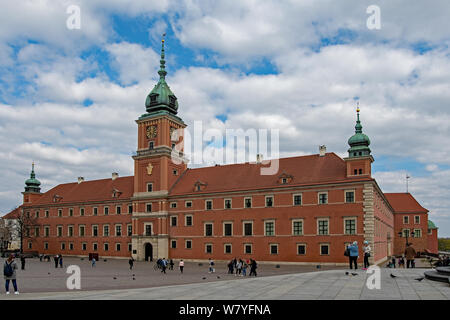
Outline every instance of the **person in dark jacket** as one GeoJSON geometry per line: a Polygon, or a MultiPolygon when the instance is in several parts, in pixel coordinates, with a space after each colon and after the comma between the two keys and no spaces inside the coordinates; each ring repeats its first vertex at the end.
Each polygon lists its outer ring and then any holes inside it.
{"type": "Polygon", "coordinates": [[[132,256],[129,260],[130,270],[132,270],[134,264],[134,260],[132,256]]]}
{"type": "Polygon", "coordinates": [[[59,257],[59,264],[62,269],[63,267],[63,258],[61,254],[59,257]]]}
{"type": "Polygon", "coordinates": [[[20,259],[21,263],[21,270],[25,270],[25,264],[26,262],[24,254],[23,256],[22,254],[20,259]]]}
{"type": "Polygon", "coordinates": [[[55,268],[58,268],[58,263],[59,257],[60,256],[56,255],[54,257],[55,268]]]}
{"type": "Polygon", "coordinates": [[[252,274],[256,277],[257,275],[256,271],[257,267],[257,264],[255,260],[251,259],[250,266],[250,271],[249,276],[253,275],[252,274]]]}

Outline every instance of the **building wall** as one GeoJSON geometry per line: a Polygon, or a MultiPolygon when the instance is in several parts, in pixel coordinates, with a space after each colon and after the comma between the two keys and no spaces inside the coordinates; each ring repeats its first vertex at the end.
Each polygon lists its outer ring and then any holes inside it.
{"type": "Polygon", "coordinates": [[[394,214],[392,210],[387,202],[381,193],[376,189],[374,200],[374,219],[375,223],[374,228],[374,245],[373,249],[374,253],[374,263],[378,263],[382,261],[386,260],[386,258],[392,255],[394,250],[394,214]]]}
{"type": "Polygon", "coordinates": [[[395,235],[394,252],[395,255],[401,255],[404,253],[406,246],[406,237],[401,237],[397,234],[405,229],[414,230],[420,230],[421,234],[418,238],[416,233],[415,238],[408,237],[408,242],[411,243],[414,248],[417,252],[424,252],[428,247],[428,237],[427,233],[428,227],[428,214],[424,212],[412,213],[395,213],[395,230],[394,237],[395,235]],[[416,223],[415,218],[417,215],[420,219],[419,223],[416,223]],[[404,217],[408,217],[408,223],[404,223],[404,217]]]}
{"type": "Polygon", "coordinates": [[[430,252],[434,253],[438,253],[438,229],[430,229],[427,233],[427,240],[428,244],[427,247],[430,252]]]}

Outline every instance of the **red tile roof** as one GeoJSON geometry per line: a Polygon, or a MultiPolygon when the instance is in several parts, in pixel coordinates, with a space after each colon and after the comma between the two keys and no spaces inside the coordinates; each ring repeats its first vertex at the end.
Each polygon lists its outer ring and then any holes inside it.
{"type": "Polygon", "coordinates": [[[276,187],[280,187],[279,178],[283,173],[294,177],[286,186],[299,185],[306,185],[324,183],[330,183],[348,181],[359,181],[372,179],[367,177],[353,178],[346,178],[346,162],[334,153],[328,153],[321,158],[318,154],[314,155],[285,158],[279,159],[279,169],[276,175],[261,175],[259,170],[263,167],[270,167],[267,165],[243,163],[244,164],[222,165],[208,167],[189,169],[184,173],[170,191],[169,195],[180,195],[184,194],[232,191],[276,187]],[[194,185],[198,181],[207,185],[199,191],[194,192],[194,185]]]}
{"type": "Polygon", "coordinates": [[[422,207],[413,196],[409,193],[385,193],[385,195],[395,212],[396,213],[420,213],[422,212],[427,214],[428,210],[422,207]]]}
{"type": "Polygon", "coordinates": [[[18,217],[20,207],[16,208],[7,214],[2,217],[4,219],[14,219],[18,217]]]}
{"type": "Polygon", "coordinates": [[[111,178],[98,180],[84,181],[80,183],[76,182],[73,183],[61,184],[44,193],[33,205],[61,203],[61,204],[68,203],[96,201],[102,201],[128,199],[132,197],[134,185],[134,176],[129,176],[127,177],[119,177],[113,180],[111,178]],[[117,193],[118,197],[114,198],[112,196],[114,189],[121,193],[117,193]],[[54,202],[55,196],[60,199],[58,202],[54,202]]]}

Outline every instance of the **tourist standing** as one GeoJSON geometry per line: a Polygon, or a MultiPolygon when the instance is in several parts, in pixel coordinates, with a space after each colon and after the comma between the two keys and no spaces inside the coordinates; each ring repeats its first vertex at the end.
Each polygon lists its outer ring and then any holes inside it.
{"type": "Polygon", "coordinates": [[[242,270],[242,275],[245,276],[246,276],[246,273],[248,265],[245,261],[243,261],[242,270]]]}
{"type": "Polygon", "coordinates": [[[10,294],[9,289],[9,285],[10,281],[12,281],[16,296],[18,293],[19,295],[18,287],[17,289],[16,271],[18,268],[16,262],[14,261],[15,257],[12,253],[6,260],[4,264],[4,274],[5,284],[6,294],[10,294]]]}
{"type": "Polygon", "coordinates": [[[92,258],[92,262],[91,266],[94,267],[96,266],[96,259],[94,258],[92,258]]]}
{"type": "Polygon", "coordinates": [[[59,257],[59,264],[62,269],[63,267],[63,258],[61,254],[59,257]]]}
{"type": "Polygon", "coordinates": [[[173,259],[170,259],[170,264],[169,262],[170,270],[173,270],[174,264],[173,259]]]}
{"type": "Polygon", "coordinates": [[[215,265],[213,260],[210,258],[209,259],[209,273],[213,273],[215,272],[214,265],[215,265]]]}
{"type": "Polygon", "coordinates": [[[237,275],[241,276],[242,266],[242,261],[241,259],[237,262],[236,267],[236,276],[239,276],[237,275]]]}
{"type": "Polygon", "coordinates": [[[179,263],[180,272],[183,273],[184,266],[184,262],[182,258],[179,263]]]}
{"type": "Polygon", "coordinates": [[[134,260],[132,256],[129,260],[130,270],[132,270],[134,264],[134,260]]]}
{"type": "Polygon", "coordinates": [[[352,244],[348,246],[349,252],[349,261],[350,269],[352,269],[352,265],[354,264],[355,268],[356,271],[357,269],[357,260],[359,256],[359,249],[357,243],[357,241],[354,241],[353,244],[352,244]]]}
{"type": "Polygon", "coordinates": [[[371,248],[368,242],[369,241],[364,241],[364,249],[363,247],[364,255],[364,266],[363,270],[367,270],[367,267],[368,269],[370,265],[369,261],[369,258],[371,254],[371,248]]]}
{"type": "Polygon", "coordinates": [[[406,248],[405,250],[406,262],[407,268],[414,267],[414,259],[416,255],[416,252],[411,243],[408,243],[406,248]]]}
{"type": "Polygon", "coordinates": [[[54,257],[55,268],[58,268],[58,263],[59,257],[60,256],[56,255],[54,257]]]}

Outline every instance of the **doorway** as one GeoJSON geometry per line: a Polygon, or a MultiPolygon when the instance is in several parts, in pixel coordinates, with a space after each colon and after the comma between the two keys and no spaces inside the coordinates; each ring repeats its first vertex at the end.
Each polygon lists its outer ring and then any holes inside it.
{"type": "Polygon", "coordinates": [[[145,246],[145,261],[153,261],[153,247],[151,243],[146,243],[145,246]]]}

